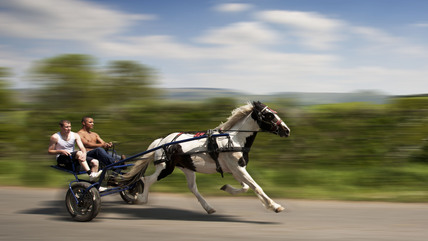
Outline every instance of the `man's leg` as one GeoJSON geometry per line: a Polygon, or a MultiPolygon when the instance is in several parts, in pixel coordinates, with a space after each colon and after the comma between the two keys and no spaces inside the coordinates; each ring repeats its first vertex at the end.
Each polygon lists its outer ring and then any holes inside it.
{"type": "Polygon", "coordinates": [[[97,177],[98,178],[102,171],[98,171],[99,164],[98,160],[94,159],[93,159],[90,161],[91,165],[89,165],[86,159],[86,155],[82,154],[84,153],[80,151],[79,150],[76,154],[75,158],[79,161],[80,164],[88,174],[90,178],[90,181],[94,181],[97,177]]]}
{"type": "Polygon", "coordinates": [[[91,169],[86,161],[86,159],[81,151],[77,151],[75,155],[76,155],[75,157],[79,162],[79,163],[83,168],[86,172],[90,171],[91,169]]]}
{"type": "Polygon", "coordinates": [[[106,166],[111,164],[115,162],[114,158],[106,152],[103,148],[99,147],[97,148],[92,150],[88,152],[87,151],[87,156],[97,159],[106,166]]]}

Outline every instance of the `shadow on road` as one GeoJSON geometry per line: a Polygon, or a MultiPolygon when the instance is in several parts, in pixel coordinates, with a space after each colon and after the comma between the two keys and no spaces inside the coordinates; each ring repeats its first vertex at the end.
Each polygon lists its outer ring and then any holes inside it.
{"type": "MultiPolygon", "coordinates": [[[[164,220],[187,221],[220,222],[232,222],[258,224],[278,224],[275,222],[256,221],[250,220],[245,220],[229,215],[213,214],[209,215],[204,212],[197,212],[188,210],[165,207],[157,207],[141,205],[131,205],[121,204],[114,202],[104,202],[102,205],[101,210],[96,220],[109,220],[113,219],[120,220],[164,220]]],[[[40,208],[19,211],[18,214],[50,215],[53,219],[60,221],[72,221],[65,207],[64,201],[59,200],[53,201],[46,201],[42,203],[40,208]]]]}

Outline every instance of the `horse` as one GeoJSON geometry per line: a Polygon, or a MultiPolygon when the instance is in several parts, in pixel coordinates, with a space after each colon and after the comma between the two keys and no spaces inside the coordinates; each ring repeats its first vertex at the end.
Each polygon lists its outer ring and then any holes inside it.
{"type": "Polygon", "coordinates": [[[172,173],[176,166],[186,175],[188,187],[208,214],[217,212],[202,196],[198,191],[195,172],[208,174],[219,173],[230,173],[242,185],[239,189],[227,184],[220,189],[233,195],[246,192],[251,188],[266,208],[277,213],[283,211],[283,207],[275,202],[265,194],[262,188],[255,182],[246,169],[249,159],[248,154],[258,132],[263,130],[287,138],[290,134],[290,130],[277,113],[266,105],[258,101],[254,101],[233,110],[226,122],[222,123],[216,128],[199,135],[206,135],[206,137],[189,141],[180,142],[180,140],[192,139],[198,134],[177,132],[155,140],[149,145],[148,150],[155,149],[154,151],[144,154],[127,173],[122,176],[118,183],[127,184],[141,180],[144,184],[143,193],[138,195],[139,203],[147,203],[150,186],[172,173]],[[144,175],[148,166],[152,161],[155,166],[154,174],[148,176],[144,175]],[[228,133],[222,137],[215,134],[228,133]],[[159,148],[162,144],[165,148],[159,148]]]}

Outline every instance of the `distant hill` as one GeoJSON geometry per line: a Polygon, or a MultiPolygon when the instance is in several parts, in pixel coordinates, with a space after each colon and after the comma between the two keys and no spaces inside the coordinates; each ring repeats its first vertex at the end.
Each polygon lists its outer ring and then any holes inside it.
{"type": "MultiPolygon", "coordinates": [[[[259,100],[265,102],[274,101],[280,99],[289,99],[299,105],[333,104],[335,103],[366,102],[380,104],[387,103],[390,99],[400,97],[400,98],[419,97],[428,97],[428,94],[393,96],[387,95],[374,91],[362,91],[347,93],[333,93],[289,92],[281,92],[268,95],[255,95],[228,89],[210,88],[164,88],[161,92],[162,98],[173,100],[194,101],[201,101],[213,98],[233,98],[242,102],[254,100],[259,100]]],[[[34,89],[17,89],[13,90],[19,97],[20,101],[29,102],[33,101],[34,95],[34,89]]]]}
{"type": "Polygon", "coordinates": [[[242,96],[243,94],[236,91],[224,89],[208,88],[167,88],[163,90],[163,97],[168,99],[189,100],[187,101],[194,100],[201,100],[213,98],[218,98],[229,97],[234,98],[242,96]]]}
{"type": "Polygon", "coordinates": [[[274,93],[270,95],[253,95],[236,91],[225,89],[195,88],[168,88],[164,90],[164,98],[170,99],[187,100],[189,101],[194,100],[203,100],[213,98],[220,98],[227,97],[234,98],[245,101],[248,100],[252,100],[269,101],[277,99],[291,99],[301,105],[328,104],[334,103],[357,102],[368,102],[380,104],[387,102],[390,96],[372,91],[364,91],[348,93],[322,93],[286,92],[274,93]]]}

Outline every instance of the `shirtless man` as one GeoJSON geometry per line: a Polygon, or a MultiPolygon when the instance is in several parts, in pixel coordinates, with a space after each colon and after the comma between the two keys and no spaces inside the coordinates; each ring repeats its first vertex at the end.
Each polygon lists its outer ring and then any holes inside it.
{"type": "Polygon", "coordinates": [[[82,117],[82,128],[77,132],[81,139],[83,144],[88,151],[87,154],[87,160],[97,159],[105,165],[109,165],[115,162],[115,160],[112,156],[107,153],[107,150],[113,146],[112,142],[105,142],[97,133],[92,131],[94,126],[94,122],[93,118],[89,117],[82,117]]]}
{"type": "Polygon", "coordinates": [[[59,124],[60,124],[60,131],[54,134],[50,138],[50,143],[48,149],[48,153],[52,155],[56,155],[56,159],[70,158],[71,157],[73,161],[77,161],[88,174],[90,178],[90,181],[94,181],[102,173],[98,171],[98,160],[94,159],[88,163],[86,160],[86,155],[87,153],[79,135],[76,133],[71,131],[71,122],[67,120],[61,120],[59,124]],[[79,148],[79,151],[75,151],[75,147],[76,143],[79,148]]]}

